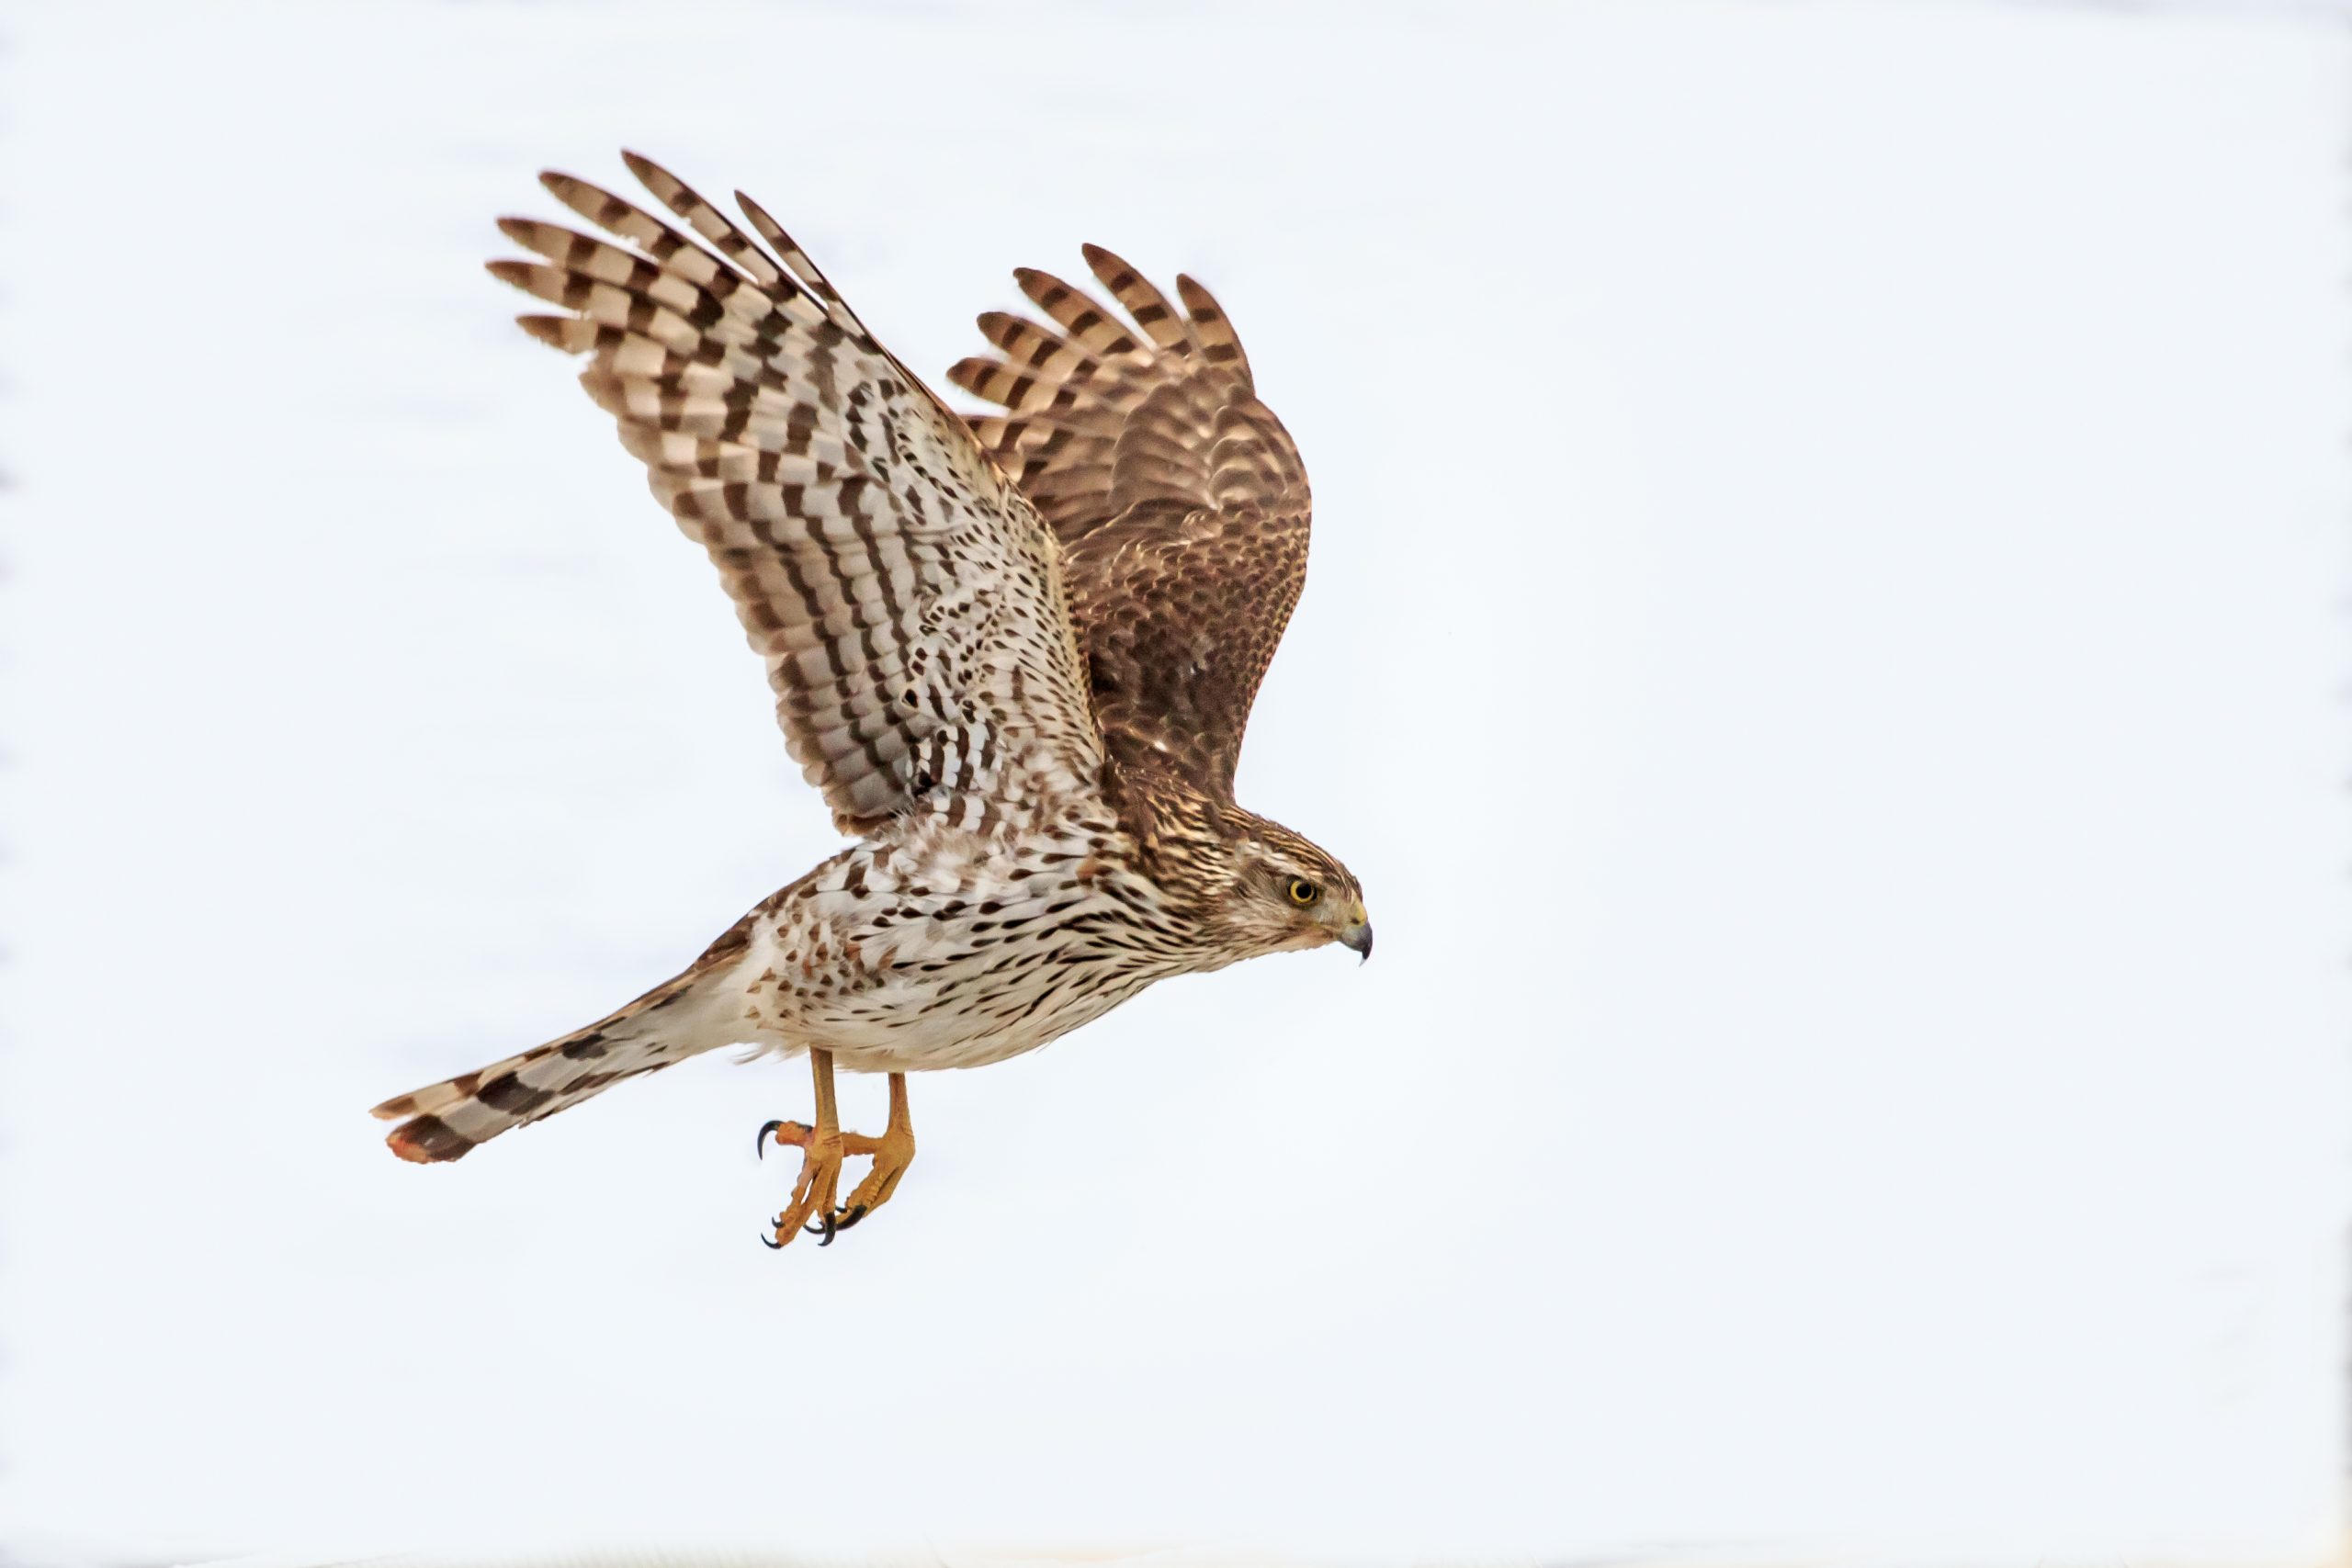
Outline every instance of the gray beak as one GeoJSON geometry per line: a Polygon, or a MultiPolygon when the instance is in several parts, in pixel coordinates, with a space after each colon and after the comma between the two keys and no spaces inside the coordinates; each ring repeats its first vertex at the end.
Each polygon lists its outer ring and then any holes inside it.
{"type": "Polygon", "coordinates": [[[1373,930],[1368,922],[1359,920],[1344,928],[1338,938],[1340,943],[1360,955],[1360,960],[1368,960],[1373,949],[1374,938],[1373,930]]]}

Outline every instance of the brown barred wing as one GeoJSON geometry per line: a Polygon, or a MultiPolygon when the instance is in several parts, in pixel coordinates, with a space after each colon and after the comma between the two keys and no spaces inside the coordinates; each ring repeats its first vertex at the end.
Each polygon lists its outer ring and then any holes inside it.
{"type": "Polygon", "coordinates": [[[541,176],[548,189],[611,240],[528,220],[503,220],[502,231],[545,262],[494,261],[492,273],[566,311],[519,319],[542,342],[592,356],[582,384],[618,422],[623,444],[648,466],[652,491],[714,559],[754,648],[765,659],[788,746],[846,831],[862,831],[920,803],[974,826],[1023,816],[1042,798],[1092,787],[1102,758],[1052,532],[955,415],[876,342],[822,275],[763,209],[738,195],[757,240],[659,166],[625,153],[631,169],[695,238],[600,187],[555,173],[541,176]]]}
{"type": "Polygon", "coordinates": [[[978,321],[1000,357],[965,359],[949,371],[950,381],[1006,411],[972,422],[978,436],[1069,547],[1066,569],[1080,637],[1090,664],[1096,711],[1112,753],[1123,761],[1176,766],[1201,785],[1228,795],[1250,705],[1304,584],[1312,504],[1304,466],[1282,423],[1257,399],[1250,366],[1227,319],[1206,290],[1188,276],[1177,279],[1181,309],[1114,254],[1086,246],[1088,265],[1127,318],[1053,276],[1023,268],[1018,285],[1051,324],[992,311],[978,321]]]}

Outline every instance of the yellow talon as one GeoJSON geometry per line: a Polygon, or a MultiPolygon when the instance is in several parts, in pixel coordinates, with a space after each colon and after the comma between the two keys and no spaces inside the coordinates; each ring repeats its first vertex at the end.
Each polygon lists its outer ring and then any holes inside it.
{"type": "Polygon", "coordinates": [[[914,1156],[914,1144],[903,1073],[890,1075],[890,1111],[885,1134],[878,1138],[840,1131],[833,1087],[831,1052],[812,1049],[810,1055],[817,1091],[816,1126],[775,1120],[762,1127],[760,1144],[763,1152],[770,1136],[779,1145],[801,1148],[804,1162],[786,1209],[774,1219],[771,1235],[763,1238],[771,1248],[780,1249],[806,1229],[821,1235],[823,1246],[888,1201],[914,1156]],[[842,1162],[851,1156],[871,1156],[874,1166],[843,1205],[836,1201],[842,1162]]]}

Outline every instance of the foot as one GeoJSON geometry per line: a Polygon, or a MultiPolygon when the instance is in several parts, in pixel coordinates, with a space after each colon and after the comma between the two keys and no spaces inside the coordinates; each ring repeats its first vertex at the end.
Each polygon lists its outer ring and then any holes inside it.
{"type": "Polygon", "coordinates": [[[757,1146],[762,1157],[771,1136],[779,1145],[801,1149],[803,1164],[786,1209],[774,1219],[772,1235],[762,1238],[770,1248],[782,1248],[805,1229],[823,1235],[822,1246],[829,1243],[839,1227],[833,1213],[842,1163],[853,1140],[863,1144],[874,1141],[835,1131],[827,1132],[796,1122],[773,1120],[761,1127],[757,1146]],[[812,1214],[823,1216],[822,1225],[809,1224],[812,1214]]]}
{"type": "Polygon", "coordinates": [[[817,1100],[817,1125],[774,1119],[761,1128],[756,1146],[763,1156],[769,1140],[803,1150],[803,1166],[786,1209],[775,1219],[772,1235],[763,1238],[771,1248],[781,1248],[804,1230],[821,1235],[820,1247],[888,1201],[913,1157],[914,1148],[904,1074],[895,1073],[889,1077],[889,1115],[885,1134],[879,1139],[839,1130],[833,1089],[831,1053],[812,1048],[810,1054],[817,1100]],[[847,1204],[835,1206],[842,1161],[851,1156],[870,1156],[874,1164],[865,1180],[854,1190],[847,1204]]]}
{"type": "Polygon", "coordinates": [[[827,1224],[827,1241],[833,1233],[850,1228],[889,1200],[914,1156],[914,1141],[910,1128],[894,1120],[880,1139],[844,1134],[845,1153],[869,1155],[873,1162],[868,1174],[827,1224]]]}
{"type": "Polygon", "coordinates": [[[828,1134],[797,1122],[772,1120],[759,1130],[757,1147],[763,1157],[769,1140],[802,1150],[804,1163],[786,1208],[774,1220],[772,1235],[763,1238],[771,1248],[780,1248],[801,1232],[821,1235],[820,1247],[888,1201],[913,1157],[914,1145],[910,1129],[894,1126],[879,1138],[846,1132],[828,1134]],[[871,1156],[874,1165],[845,1203],[835,1205],[842,1160],[854,1156],[871,1156]]]}

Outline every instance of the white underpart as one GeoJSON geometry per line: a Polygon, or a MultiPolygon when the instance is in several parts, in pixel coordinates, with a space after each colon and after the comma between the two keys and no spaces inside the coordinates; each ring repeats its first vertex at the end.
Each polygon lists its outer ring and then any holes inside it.
{"type": "Polygon", "coordinates": [[[1117,829],[1097,811],[1075,814],[1045,831],[972,835],[940,816],[916,821],[876,842],[859,845],[818,873],[806,897],[787,897],[756,922],[743,957],[707,986],[713,1010],[734,1012],[729,1041],[785,1055],[815,1046],[835,1052],[840,1065],[859,1071],[918,1071],[986,1065],[1035,1049],[1108,1011],[1157,979],[1207,965],[1176,941],[1136,947],[1134,908],[1115,896],[1145,894],[1146,886],[1122,871],[1124,854],[1098,854],[1117,829]]]}

